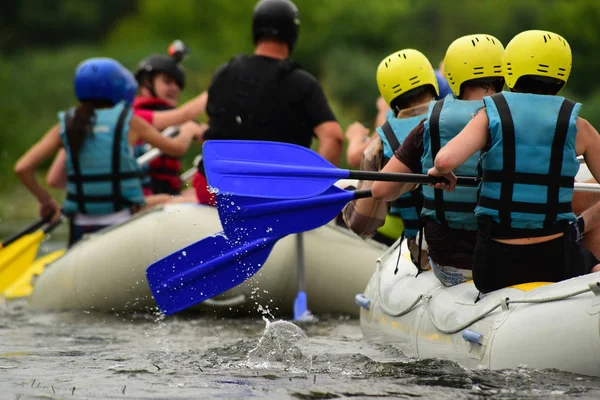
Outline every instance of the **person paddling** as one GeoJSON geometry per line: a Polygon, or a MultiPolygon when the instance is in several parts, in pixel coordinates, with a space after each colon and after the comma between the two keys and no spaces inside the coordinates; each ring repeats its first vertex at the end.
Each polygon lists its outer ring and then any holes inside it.
{"type": "MultiPolygon", "coordinates": [[[[180,92],[185,88],[186,74],[181,62],[189,52],[188,48],[180,41],[176,40],[169,47],[169,55],[153,54],[140,61],[134,74],[139,86],[139,95],[135,98],[133,103],[134,115],[139,116],[160,130],[164,129],[170,126],[179,126],[179,130],[195,130],[199,135],[204,129],[193,121],[205,111],[207,98],[207,92],[202,93],[192,100],[177,109],[180,92]]],[[[182,183],[179,177],[182,169],[180,158],[162,155],[156,159],[149,162],[147,170],[148,176],[144,183],[145,193],[177,195],[181,194],[182,183]]],[[[138,146],[137,156],[143,154],[144,146],[138,146]]]]}
{"type": "MultiPolygon", "coordinates": [[[[486,34],[474,34],[456,39],[447,49],[444,61],[444,69],[453,94],[429,105],[427,116],[409,135],[383,170],[384,172],[425,173],[433,166],[433,161],[438,151],[464,128],[476,112],[484,106],[482,98],[502,90],[504,83],[502,68],[503,45],[497,38],[486,34]]],[[[451,286],[471,279],[472,260],[476,239],[477,223],[474,212],[477,200],[477,187],[461,187],[451,193],[425,186],[423,190],[424,206],[421,213],[431,266],[436,276],[445,286],[451,286]]],[[[374,199],[392,199],[414,189],[415,185],[409,183],[377,182],[372,187],[374,199]]],[[[460,168],[460,175],[475,176],[477,172],[478,154],[473,154],[460,168]]]]}
{"type": "MultiPolygon", "coordinates": [[[[377,70],[377,82],[380,92],[393,111],[389,113],[387,121],[377,130],[378,136],[364,152],[360,169],[368,171],[380,171],[393,158],[394,152],[404,141],[410,132],[425,117],[430,103],[438,94],[438,83],[433,67],[425,55],[415,49],[405,49],[392,54],[382,60],[377,70]]],[[[422,204],[422,194],[420,189],[393,199],[388,217],[388,201],[378,201],[374,199],[362,199],[351,202],[343,209],[343,217],[348,227],[363,238],[375,235],[377,229],[393,242],[403,234],[407,239],[413,260],[419,267],[426,263],[419,254],[419,247],[416,242],[416,237],[420,229],[420,215],[422,204]]],[[[357,189],[367,189],[374,183],[360,181],[357,189]]]]}
{"type": "Polygon", "coordinates": [[[153,127],[141,118],[132,115],[131,104],[138,86],[132,74],[117,61],[109,58],[91,58],[80,63],[76,70],[74,80],[75,91],[79,104],[75,107],[59,113],[59,123],[52,127],[43,137],[19,159],[15,166],[15,173],[40,203],[40,217],[52,214],[59,218],[61,211],[70,218],[69,246],[78,241],[83,235],[126,220],[145,203],[140,179],[141,171],[133,155],[132,146],[140,139],[174,156],[182,155],[196,135],[193,131],[184,132],[174,139],[165,138],[153,127]],[[36,180],[35,169],[62,148],[66,151],[67,193],[62,209],[47,191],[36,180]]]}
{"type": "MultiPolygon", "coordinates": [[[[371,135],[371,131],[359,122],[354,122],[346,129],[345,136],[348,142],[348,146],[346,152],[346,156],[347,162],[350,167],[359,167],[362,155],[369,145],[378,135],[371,135]]],[[[381,127],[386,121],[390,113],[393,114],[388,104],[382,96],[379,96],[376,101],[377,114],[375,120],[374,128],[381,127]]],[[[450,89],[447,80],[444,75],[443,70],[443,60],[439,68],[435,73],[438,84],[439,92],[435,99],[443,99],[450,93],[450,89]]]]}
{"type": "Polygon", "coordinates": [[[516,35],[507,46],[503,58],[504,75],[511,92],[501,93],[484,98],[485,108],[478,113],[465,128],[438,153],[433,167],[427,172],[431,175],[445,177],[450,183],[436,185],[449,191],[455,188],[456,175],[452,172],[478,151],[483,150],[481,162],[482,180],[476,213],[478,220],[478,234],[473,263],[473,276],[476,287],[483,293],[522,283],[539,281],[554,282],[600,270],[597,259],[588,251],[579,246],[569,235],[569,222],[575,221],[572,205],[574,180],[579,168],[578,156],[582,154],[595,180],[600,179],[600,135],[590,123],[578,116],[582,105],[557,95],[567,82],[572,66],[571,50],[567,41],[556,33],[538,30],[529,30],[516,35]]]}
{"type": "MultiPolygon", "coordinates": [[[[177,108],[180,93],[185,86],[186,72],[180,64],[187,51],[183,43],[176,41],[169,48],[170,55],[151,55],[140,61],[135,72],[135,77],[138,83],[139,93],[134,99],[132,106],[135,115],[140,117],[161,131],[170,126],[178,126],[180,133],[185,131],[200,137],[205,128],[192,121],[205,112],[207,97],[208,93],[204,92],[177,108]]],[[[181,190],[181,181],[179,177],[181,170],[180,158],[162,155],[157,159],[152,161],[143,167],[143,174],[142,178],[144,194],[148,206],[164,203],[171,200],[171,195],[179,194],[181,190]]],[[[47,175],[46,181],[49,186],[59,189],[64,189],[66,184],[66,154],[61,150],[55,159],[47,175]]],[[[135,156],[139,157],[146,151],[144,143],[140,141],[135,148],[135,156]]]]}

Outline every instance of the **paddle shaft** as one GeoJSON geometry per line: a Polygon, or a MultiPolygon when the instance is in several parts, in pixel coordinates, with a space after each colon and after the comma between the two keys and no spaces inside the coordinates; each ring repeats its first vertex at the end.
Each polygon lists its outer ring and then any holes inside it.
{"type": "Polygon", "coordinates": [[[51,220],[52,216],[48,216],[44,218],[31,224],[21,231],[11,236],[3,241],[0,248],[4,248],[15,241],[21,237],[25,235],[33,232],[37,230],[45,224],[51,220]]]}
{"type": "Polygon", "coordinates": [[[305,273],[304,250],[303,233],[298,233],[296,239],[297,237],[297,255],[298,269],[297,267],[298,273],[298,292],[305,292],[305,273]]]}
{"type": "MultiPolygon", "coordinates": [[[[440,177],[435,177],[424,174],[400,173],[390,173],[367,171],[358,171],[350,170],[348,178],[369,181],[405,182],[425,184],[432,184],[445,182],[445,179],[440,177]]],[[[457,178],[457,185],[466,186],[476,186],[479,184],[479,180],[475,177],[461,177],[463,176],[457,178]]]]}
{"type": "MultiPolygon", "coordinates": [[[[377,181],[400,182],[422,183],[423,184],[437,183],[443,181],[442,179],[423,174],[385,173],[381,172],[359,171],[351,171],[349,177],[350,178],[355,179],[377,181]]],[[[600,184],[594,183],[580,183],[576,182],[574,185],[574,191],[579,192],[595,192],[600,193],[600,184]]],[[[459,176],[457,179],[457,185],[464,186],[476,186],[481,182],[477,177],[459,176]]]]}
{"type": "MultiPolygon", "coordinates": [[[[150,162],[162,155],[162,151],[157,148],[151,148],[141,156],[137,158],[137,163],[141,166],[150,162]]],[[[163,136],[168,137],[172,137],[176,136],[179,132],[179,128],[174,126],[165,129],[162,133],[163,136]]]]}

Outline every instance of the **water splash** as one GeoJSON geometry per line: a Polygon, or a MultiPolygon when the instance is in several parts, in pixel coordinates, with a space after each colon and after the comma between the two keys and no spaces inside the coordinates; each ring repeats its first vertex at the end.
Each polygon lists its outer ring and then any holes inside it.
{"type": "Polygon", "coordinates": [[[255,348],[249,351],[248,356],[248,363],[251,368],[269,369],[273,368],[298,373],[309,373],[312,367],[312,355],[309,351],[310,340],[303,330],[291,322],[285,321],[270,322],[263,317],[266,322],[266,326],[263,335],[255,348]]]}

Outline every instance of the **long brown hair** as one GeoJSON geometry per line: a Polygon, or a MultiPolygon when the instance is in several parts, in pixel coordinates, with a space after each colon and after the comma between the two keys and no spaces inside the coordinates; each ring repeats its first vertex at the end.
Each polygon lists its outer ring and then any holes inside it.
{"type": "Polygon", "coordinates": [[[101,108],[112,107],[115,103],[105,100],[87,100],[81,102],[75,109],[72,117],[66,119],[66,134],[70,151],[72,157],[76,159],[78,156],[86,136],[93,134],[93,128],[95,120],[95,108],[101,108]]]}

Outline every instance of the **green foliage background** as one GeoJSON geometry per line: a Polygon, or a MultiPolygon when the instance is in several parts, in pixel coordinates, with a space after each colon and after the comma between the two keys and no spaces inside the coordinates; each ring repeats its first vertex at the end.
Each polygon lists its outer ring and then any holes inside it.
{"type": "MultiPolygon", "coordinates": [[[[19,156],[55,123],[57,112],[74,104],[72,74],[77,64],[87,57],[106,56],[116,58],[132,70],[139,60],[151,52],[163,53],[172,40],[178,38],[187,43],[193,52],[185,64],[190,82],[182,97],[186,100],[206,89],[215,68],[239,52],[252,52],[251,16],[255,0],[21,0],[14,2],[5,2],[0,8],[0,88],[3,95],[0,99],[0,192],[12,193],[17,182],[11,169],[19,156]]],[[[475,33],[486,33],[496,36],[506,45],[515,34],[528,29],[546,29],[562,34],[569,42],[573,52],[573,72],[563,94],[584,103],[581,115],[600,127],[600,91],[596,83],[596,71],[600,69],[600,55],[596,52],[600,42],[600,0],[587,0],[295,0],[301,14],[301,31],[299,44],[293,56],[308,70],[320,78],[343,128],[356,119],[371,126],[378,92],[375,81],[375,71],[380,59],[402,48],[416,48],[425,53],[434,65],[441,61],[448,45],[459,36],[475,33]]],[[[197,146],[190,153],[189,161],[201,148],[197,146]]]]}

